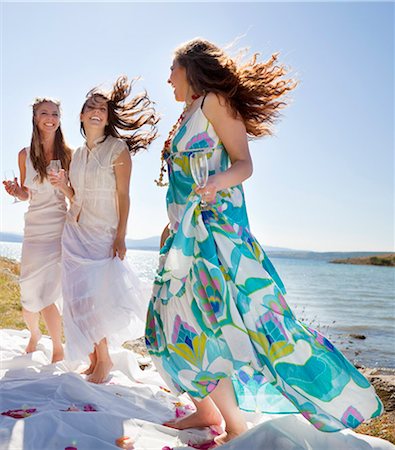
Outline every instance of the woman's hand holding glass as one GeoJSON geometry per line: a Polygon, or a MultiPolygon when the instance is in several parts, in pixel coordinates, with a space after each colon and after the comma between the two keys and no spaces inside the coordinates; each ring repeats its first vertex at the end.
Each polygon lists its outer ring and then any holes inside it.
{"type": "Polygon", "coordinates": [[[48,179],[53,186],[61,191],[65,190],[68,184],[68,178],[65,169],[61,169],[57,172],[50,170],[48,174],[48,179]]]}
{"type": "Polygon", "coordinates": [[[192,176],[197,186],[195,190],[196,193],[201,196],[201,207],[204,209],[208,204],[215,201],[216,194],[218,190],[214,182],[213,177],[209,177],[208,162],[207,154],[202,152],[197,152],[190,155],[190,167],[192,176]]]}
{"type": "Polygon", "coordinates": [[[6,192],[10,195],[14,197],[14,202],[12,203],[16,203],[20,201],[18,197],[23,193],[22,187],[18,184],[18,180],[13,170],[8,170],[4,172],[3,179],[3,183],[5,187],[6,192]]]}
{"type": "Polygon", "coordinates": [[[49,164],[46,169],[48,179],[53,186],[60,189],[61,187],[59,184],[59,174],[62,169],[60,160],[51,160],[49,164]]]}
{"type": "Polygon", "coordinates": [[[203,187],[196,187],[195,192],[199,195],[201,195],[203,201],[207,204],[215,202],[216,198],[216,195],[219,189],[218,188],[215,182],[214,177],[209,177],[207,182],[205,186],[203,187]]]}

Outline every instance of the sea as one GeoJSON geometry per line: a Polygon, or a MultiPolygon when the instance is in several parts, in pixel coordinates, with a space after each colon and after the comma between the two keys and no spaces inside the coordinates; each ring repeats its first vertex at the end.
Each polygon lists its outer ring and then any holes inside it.
{"type": "MultiPolygon", "coordinates": [[[[337,264],[313,258],[287,258],[270,256],[287,289],[286,299],[298,319],[321,332],[346,355],[351,362],[359,366],[395,368],[395,268],[390,267],[337,264]]],[[[135,272],[142,280],[151,282],[155,276],[158,260],[158,252],[149,250],[132,250],[128,249],[127,258],[135,272]]],[[[22,243],[8,242],[0,242],[0,255],[20,261],[22,243]]]]}

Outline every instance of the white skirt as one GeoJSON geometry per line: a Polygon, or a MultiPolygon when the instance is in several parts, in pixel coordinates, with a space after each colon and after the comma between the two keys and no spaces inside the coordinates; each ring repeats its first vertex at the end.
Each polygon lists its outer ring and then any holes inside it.
{"type": "Polygon", "coordinates": [[[109,347],[118,347],[126,341],[140,337],[144,335],[144,331],[147,307],[149,299],[149,292],[144,291],[138,279],[127,262],[111,255],[112,251],[113,237],[85,227],[81,227],[78,223],[71,223],[66,221],[62,239],[62,278],[64,305],[63,317],[66,342],[66,359],[73,360],[86,359],[94,349],[94,345],[106,337],[109,347]]]}

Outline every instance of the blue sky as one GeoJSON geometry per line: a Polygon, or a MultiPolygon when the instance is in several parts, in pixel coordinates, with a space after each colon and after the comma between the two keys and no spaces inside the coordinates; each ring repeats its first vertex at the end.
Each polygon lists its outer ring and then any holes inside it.
{"type": "MultiPolygon", "coordinates": [[[[393,123],[394,119],[393,64],[393,21],[394,5],[390,3],[48,3],[1,3],[1,170],[17,168],[17,151],[29,144],[31,133],[31,102],[35,96],[52,96],[61,99],[63,111],[62,126],[68,142],[75,148],[81,144],[78,115],[87,91],[97,85],[109,86],[121,74],[143,77],[136,86],[136,91],[146,88],[162,117],[159,127],[160,137],[147,152],[134,158],[131,192],[132,206],[127,237],[138,239],[159,234],[166,223],[165,190],[157,188],[153,181],[158,175],[160,150],[170,128],[179,115],[182,105],[173,101],[172,90],[167,84],[173,49],[183,42],[197,36],[202,36],[222,46],[241,36],[237,48],[249,46],[252,52],[259,51],[265,59],[273,52],[280,51],[280,59],[292,68],[301,83],[292,96],[292,105],[285,110],[275,137],[258,140],[250,145],[254,164],[254,175],[245,184],[251,228],[262,244],[320,251],[353,250],[388,251],[394,249],[393,172],[393,123]]],[[[1,192],[1,231],[22,232],[27,203],[12,205],[12,199],[1,192]]]]}

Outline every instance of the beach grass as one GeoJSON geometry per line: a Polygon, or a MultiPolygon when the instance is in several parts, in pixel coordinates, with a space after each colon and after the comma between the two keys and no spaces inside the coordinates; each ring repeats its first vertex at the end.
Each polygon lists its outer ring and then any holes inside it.
{"type": "MultiPolygon", "coordinates": [[[[20,273],[20,264],[8,258],[0,257],[0,328],[18,329],[18,330],[26,328],[22,315],[22,309],[20,301],[20,290],[18,282],[18,278],[20,273]]],[[[45,325],[40,317],[40,329],[42,333],[46,332],[45,325]]]]}
{"type": "MultiPolygon", "coordinates": [[[[22,309],[20,305],[20,291],[18,283],[18,279],[20,266],[17,262],[0,256],[0,328],[19,329],[17,330],[25,329],[26,327],[22,318],[22,309]]],[[[385,413],[381,416],[359,426],[356,431],[360,433],[381,438],[395,444],[395,411],[385,413]]],[[[123,345],[127,348],[142,354],[144,354],[144,344],[142,339],[135,340],[123,345]]],[[[42,333],[46,332],[44,325],[41,321],[40,326],[42,333]]]]}

